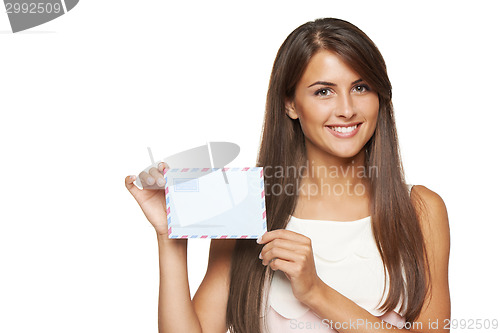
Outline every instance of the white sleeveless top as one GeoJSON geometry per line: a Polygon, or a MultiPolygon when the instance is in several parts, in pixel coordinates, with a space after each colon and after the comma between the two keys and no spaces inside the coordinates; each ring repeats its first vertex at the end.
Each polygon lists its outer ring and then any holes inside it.
{"type": "MultiPolygon", "coordinates": [[[[403,305],[401,299],[394,313],[384,313],[377,309],[383,302],[387,296],[389,285],[387,280],[387,287],[384,295],[384,287],[386,283],[384,276],[385,269],[373,236],[370,216],[358,220],[347,222],[303,219],[291,216],[285,229],[302,234],[310,238],[317,272],[322,281],[372,314],[394,325],[404,325],[404,319],[397,312],[401,312],[403,305]]],[[[290,321],[296,322],[301,320],[316,321],[316,325],[321,326],[321,320],[316,316],[311,316],[312,311],[294,297],[290,282],[283,272],[278,270],[274,274],[269,289],[267,307],[263,309],[267,316],[269,332],[292,332],[296,331],[290,321]]],[[[324,326],[317,330],[326,332],[324,326]]]]}

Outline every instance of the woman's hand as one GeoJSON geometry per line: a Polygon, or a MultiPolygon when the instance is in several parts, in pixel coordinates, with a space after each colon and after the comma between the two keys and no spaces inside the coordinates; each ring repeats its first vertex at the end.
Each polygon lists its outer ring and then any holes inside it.
{"type": "Polygon", "coordinates": [[[136,178],[135,176],[127,176],[125,179],[125,185],[129,191],[133,196],[140,206],[146,217],[154,227],[158,235],[166,235],[168,231],[166,211],[165,194],[165,187],[164,170],[169,167],[163,162],[158,165],[158,168],[150,168],[149,173],[141,172],[139,176],[143,189],[139,189],[133,182],[136,178]]]}
{"type": "Polygon", "coordinates": [[[290,281],[294,295],[298,300],[304,303],[318,288],[322,281],[317,275],[314,260],[311,241],[308,237],[292,231],[283,229],[279,229],[265,233],[258,241],[259,244],[265,244],[259,256],[262,260],[263,265],[268,265],[274,270],[282,270],[290,281]]]}

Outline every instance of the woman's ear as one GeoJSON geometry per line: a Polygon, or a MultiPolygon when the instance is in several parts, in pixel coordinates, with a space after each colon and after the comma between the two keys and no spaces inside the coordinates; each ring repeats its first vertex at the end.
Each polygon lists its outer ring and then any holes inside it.
{"type": "Polygon", "coordinates": [[[285,103],[285,107],[287,115],[292,119],[298,119],[298,115],[295,109],[295,105],[293,101],[294,100],[286,100],[285,103]]]}

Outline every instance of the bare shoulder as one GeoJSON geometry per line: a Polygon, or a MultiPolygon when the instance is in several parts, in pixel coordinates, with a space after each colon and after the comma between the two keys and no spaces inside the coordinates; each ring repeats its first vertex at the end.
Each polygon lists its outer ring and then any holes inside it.
{"type": "Polygon", "coordinates": [[[411,192],[411,197],[413,201],[419,197],[424,203],[429,208],[433,210],[446,210],[445,204],[442,198],[438,194],[433,191],[422,185],[414,185],[411,192]]]}
{"type": "Polygon", "coordinates": [[[430,222],[429,218],[433,220],[437,218],[439,220],[438,223],[444,223],[448,224],[448,213],[446,209],[446,206],[442,198],[435,192],[430,190],[426,187],[422,185],[416,185],[412,187],[411,195],[411,199],[416,208],[419,215],[422,221],[426,221],[430,222]]]}
{"type": "Polygon", "coordinates": [[[416,185],[412,187],[411,195],[411,199],[416,208],[424,237],[427,243],[432,243],[436,247],[442,251],[447,252],[449,248],[450,234],[448,216],[446,206],[442,198],[438,194],[424,186],[420,185],[416,185]]]}
{"type": "Polygon", "coordinates": [[[451,317],[451,306],[448,276],[448,271],[450,248],[450,234],[447,210],[444,201],[438,194],[423,186],[419,185],[413,187],[411,194],[411,199],[416,209],[418,215],[425,244],[427,257],[430,291],[425,300],[422,311],[416,321],[424,323],[437,321],[443,323],[451,317]]]}
{"type": "Polygon", "coordinates": [[[230,264],[233,250],[237,241],[233,239],[217,239],[215,240],[211,240],[209,258],[208,269],[214,268],[214,266],[218,266],[217,269],[221,269],[220,265],[227,266],[226,269],[229,269],[230,264]]]}
{"type": "Polygon", "coordinates": [[[232,255],[236,242],[236,241],[232,239],[228,240],[224,239],[218,239],[216,240],[211,240],[207,270],[204,281],[202,282],[213,283],[217,283],[215,280],[219,281],[223,284],[229,284],[229,276],[231,264],[232,255]]]}

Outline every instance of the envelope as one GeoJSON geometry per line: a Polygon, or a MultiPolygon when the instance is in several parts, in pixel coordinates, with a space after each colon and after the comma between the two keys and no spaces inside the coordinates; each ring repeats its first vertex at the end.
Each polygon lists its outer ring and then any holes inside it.
{"type": "Polygon", "coordinates": [[[227,168],[182,168],[168,169],[164,175],[166,182],[165,193],[169,238],[206,238],[215,239],[219,238],[256,239],[267,231],[263,167],[227,168]]]}

